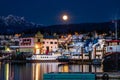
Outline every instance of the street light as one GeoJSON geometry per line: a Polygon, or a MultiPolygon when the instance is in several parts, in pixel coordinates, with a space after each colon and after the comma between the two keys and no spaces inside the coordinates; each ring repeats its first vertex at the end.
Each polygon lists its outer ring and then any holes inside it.
{"type": "Polygon", "coordinates": [[[38,49],[39,47],[38,43],[37,45],[36,43],[35,48],[38,49]]]}

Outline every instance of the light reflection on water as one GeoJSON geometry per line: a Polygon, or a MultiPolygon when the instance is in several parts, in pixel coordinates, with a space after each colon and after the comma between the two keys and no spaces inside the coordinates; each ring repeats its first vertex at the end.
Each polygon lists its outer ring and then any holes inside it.
{"type": "Polygon", "coordinates": [[[41,80],[43,79],[43,75],[44,73],[55,72],[103,72],[102,67],[102,66],[85,65],[76,65],[78,64],[71,65],[65,64],[63,65],[59,63],[27,63],[21,64],[5,63],[1,63],[0,66],[0,80],[41,80]]]}

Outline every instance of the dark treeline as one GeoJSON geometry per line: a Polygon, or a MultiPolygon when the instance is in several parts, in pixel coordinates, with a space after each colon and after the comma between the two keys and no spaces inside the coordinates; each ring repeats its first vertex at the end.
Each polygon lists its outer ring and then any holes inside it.
{"type": "MultiPolygon", "coordinates": [[[[82,33],[96,31],[99,33],[101,33],[106,32],[106,33],[110,31],[114,32],[115,30],[115,26],[113,22],[112,24],[112,21],[100,23],[89,23],[73,24],[67,24],[59,25],[43,26],[39,25],[32,22],[27,21],[23,18],[25,17],[21,17],[10,15],[6,17],[1,16],[3,17],[0,17],[0,34],[8,34],[23,33],[36,33],[37,31],[41,31],[41,33],[50,33],[48,34],[56,33],[60,34],[69,33],[79,32],[82,33]]],[[[118,22],[118,34],[120,31],[120,20],[116,21],[118,22]]]]}
{"type": "MultiPolygon", "coordinates": [[[[61,25],[53,25],[45,27],[44,26],[40,27],[42,26],[39,27],[27,30],[25,32],[29,33],[33,32],[32,33],[39,31],[43,32],[41,33],[45,33],[54,34],[52,33],[63,34],[70,33],[74,34],[74,32],[83,33],[91,32],[95,31],[99,33],[109,33],[109,31],[115,32],[115,24],[111,22],[104,22],[102,23],[90,23],[76,24],[71,24],[63,25],[65,24],[61,25]]],[[[118,22],[118,35],[120,31],[120,19],[118,22]]]]}

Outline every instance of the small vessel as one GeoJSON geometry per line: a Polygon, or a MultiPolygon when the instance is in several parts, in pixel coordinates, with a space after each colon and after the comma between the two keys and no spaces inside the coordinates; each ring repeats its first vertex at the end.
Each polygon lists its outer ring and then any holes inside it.
{"type": "Polygon", "coordinates": [[[93,59],[92,62],[93,65],[101,65],[102,61],[101,59],[93,59]]]}
{"type": "Polygon", "coordinates": [[[58,60],[58,62],[69,62],[70,60],[70,56],[66,56],[64,55],[62,56],[58,56],[56,60],[58,60]]]}
{"type": "Polygon", "coordinates": [[[116,71],[120,71],[120,40],[106,40],[106,49],[103,60],[103,69],[105,72],[116,71]]]}
{"type": "Polygon", "coordinates": [[[32,55],[33,56],[25,59],[27,60],[56,60],[58,56],[61,56],[53,53],[51,54],[36,54],[32,55]]]}
{"type": "Polygon", "coordinates": [[[32,53],[30,52],[15,52],[17,53],[12,53],[12,55],[10,57],[11,60],[27,60],[25,59],[32,56],[32,53]]]}

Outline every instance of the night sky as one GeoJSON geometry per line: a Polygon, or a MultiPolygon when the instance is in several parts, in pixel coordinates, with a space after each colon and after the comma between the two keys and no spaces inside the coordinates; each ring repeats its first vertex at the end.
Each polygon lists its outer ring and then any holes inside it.
{"type": "Polygon", "coordinates": [[[67,23],[67,24],[72,23],[79,23],[96,22],[103,22],[112,20],[116,15],[118,20],[119,18],[120,20],[120,0],[0,0],[0,16],[7,16],[11,14],[17,16],[24,16],[26,20],[37,23],[38,24],[47,25],[51,25],[67,23]],[[67,22],[63,22],[61,18],[61,16],[64,14],[66,14],[70,16],[70,18],[67,22]]]}

